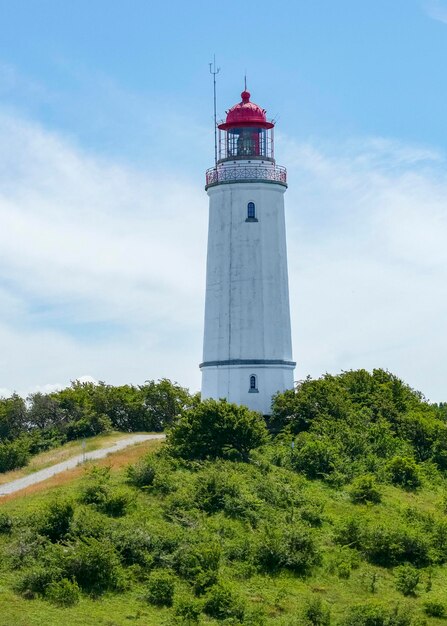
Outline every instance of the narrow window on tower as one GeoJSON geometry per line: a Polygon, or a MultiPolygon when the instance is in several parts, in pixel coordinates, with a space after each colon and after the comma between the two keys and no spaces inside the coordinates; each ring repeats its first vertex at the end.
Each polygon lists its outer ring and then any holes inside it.
{"type": "Polygon", "coordinates": [[[249,385],[249,392],[252,393],[258,393],[257,383],[257,379],[256,375],[252,374],[251,376],[250,374],[249,385]]]}
{"type": "Polygon", "coordinates": [[[247,206],[247,217],[246,221],[253,222],[257,222],[256,213],[255,203],[253,202],[249,202],[247,206]]]}

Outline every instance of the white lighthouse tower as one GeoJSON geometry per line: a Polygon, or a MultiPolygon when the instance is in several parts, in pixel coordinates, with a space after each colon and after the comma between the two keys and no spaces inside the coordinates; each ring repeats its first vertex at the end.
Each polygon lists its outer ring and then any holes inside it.
{"type": "Polygon", "coordinates": [[[284,193],[287,187],[286,169],[275,164],[273,135],[274,123],[267,120],[265,110],[250,101],[250,92],[241,93],[242,101],[229,109],[225,122],[219,125],[219,152],[217,165],[206,172],[206,189],[209,196],[209,221],[203,360],[200,366],[202,373],[202,398],[222,398],[268,415],[271,411],[272,395],[294,387],[292,355],[284,203],[284,193]]]}

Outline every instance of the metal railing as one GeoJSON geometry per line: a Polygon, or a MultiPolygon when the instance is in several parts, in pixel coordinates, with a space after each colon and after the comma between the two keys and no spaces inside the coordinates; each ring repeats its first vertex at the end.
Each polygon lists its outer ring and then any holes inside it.
{"type": "Polygon", "coordinates": [[[223,183],[264,181],[278,183],[287,186],[287,171],[285,167],[274,165],[258,165],[239,165],[231,167],[216,167],[211,168],[206,171],[206,188],[212,186],[223,183]]]}

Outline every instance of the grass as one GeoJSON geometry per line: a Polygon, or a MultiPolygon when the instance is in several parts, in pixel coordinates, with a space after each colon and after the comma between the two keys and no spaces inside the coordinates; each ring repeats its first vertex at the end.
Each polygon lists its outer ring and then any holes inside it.
{"type": "MultiPolygon", "coordinates": [[[[118,469],[133,463],[145,453],[158,449],[163,444],[158,440],[150,440],[134,444],[122,450],[110,454],[105,458],[93,461],[88,461],[77,467],[55,475],[48,479],[14,493],[0,497],[0,511],[2,504],[8,501],[25,498],[37,493],[46,493],[56,488],[70,484],[84,475],[86,467],[94,465],[102,467],[107,466],[118,469]]],[[[125,438],[117,432],[112,435],[103,435],[87,440],[87,451],[110,446],[117,441],[125,438]]],[[[81,442],[71,442],[79,445],[63,451],[64,456],[58,456],[57,452],[71,445],[69,444],[50,452],[56,453],[54,463],[49,463],[36,467],[35,471],[62,461],[82,453],[81,442]]],[[[19,474],[22,470],[6,473],[11,476],[10,481],[31,473],[19,474]]],[[[35,458],[49,454],[50,451],[36,456],[35,458]]]]}
{"type": "Polygon", "coordinates": [[[123,440],[136,434],[148,434],[146,433],[133,433],[111,432],[112,433],[101,434],[90,438],[71,441],[59,447],[45,451],[32,457],[29,462],[25,467],[7,472],[0,473],[0,485],[23,477],[40,470],[64,461],[81,454],[111,446],[118,441],[123,440]],[[83,441],[85,441],[85,448],[83,448],[83,441]]]}
{"type": "MultiPolygon", "coordinates": [[[[239,562],[224,564],[220,576],[234,582],[250,608],[263,607],[266,615],[265,624],[275,626],[295,626],[302,623],[299,619],[304,602],[310,597],[319,596],[331,607],[332,624],[336,624],[346,613],[347,608],[370,599],[391,606],[398,604],[433,626],[444,622],[424,615],[422,603],[433,597],[447,604],[447,567],[441,566],[421,570],[421,582],[415,597],[405,598],[396,590],[392,569],[371,565],[358,557],[348,579],[340,577],[336,564],[345,555],[356,556],[352,552],[334,545],[332,538],[334,526],[348,516],[365,514],[391,525],[408,506],[440,517],[444,484],[427,484],[414,494],[389,485],[382,488],[382,502],[377,505],[355,505],[350,502],[347,488],[330,488],[320,481],[309,481],[303,478],[302,489],[307,499],[324,503],[324,520],[322,526],[315,531],[323,551],[323,562],[307,577],[301,577],[285,572],[275,575],[247,574],[246,564],[239,562]],[[430,582],[431,590],[427,591],[430,582]]],[[[153,608],[143,600],[143,584],[133,581],[128,590],[121,593],[109,593],[96,600],[83,595],[79,604],[70,608],[58,608],[41,599],[27,600],[11,591],[16,573],[7,570],[5,563],[0,563],[0,626],[122,626],[133,624],[148,626],[172,625],[172,612],[168,609],[153,608]]],[[[50,496],[76,494],[85,471],[82,466],[40,484],[26,494],[20,493],[1,500],[0,509],[13,515],[22,516],[41,506],[50,496]]],[[[159,449],[163,444],[158,441],[149,441],[125,449],[94,464],[112,467],[112,477],[115,484],[122,485],[125,475],[124,468],[149,452],[159,449]]],[[[131,514],[136,524],[144,521],[156,524],[162,522],[162,501],[160,495],[144,492],[135,492],[135,509],[131,514]]],[[[187,473],[179,471],[177,477],[179,484],[189,480],[187,473]]],[[[202,616],[201,625],[219,624],[216,620],[202,616]]],[[[0,535],[0,553],[8,539],[0,535]]]]}

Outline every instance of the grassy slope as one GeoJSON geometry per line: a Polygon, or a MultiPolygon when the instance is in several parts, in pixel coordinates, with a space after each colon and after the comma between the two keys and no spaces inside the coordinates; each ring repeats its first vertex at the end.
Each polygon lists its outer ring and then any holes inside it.
{"type": "Polygon", "coordinates": [[[116,442],[141,433],[132,433],[112,432],[95,436],[90,438],[71,441],[59,447],[43,452],[32,457],[29,462],[25,467],[7,472],[0,473],[0,485],[21,478],[37,471],[51,466],[69,459],[80,454],[111,446],[116,442]],[[81,447],[84,440],[87,447],[81,447]]]}
{"type": "MultiPolygon", "coordinates": [[[[329,488],[320,481],[302,481],[302,491],[310,499],[324,502],[324,523],[316,532],[324,554],[323,562],[309,577],[301,578],[285,572],[277,576],[247,575],[242,565],[224,566],[223,575],[234,580],[250,606],[263,605],[266,610],[268,625],[294,625],[294,616],[299,617],[304,600],[315,594],[321,595],[332,607],[333,624],[345,613],[346,608],[358,602],[373,599],[392,604],[397,602],[414,610],[416,615],[423,616],[423,601],[433,596],[447,604],[447,566],[437,566],[432,569],[432,590],[428,593],[424,590],[428,580],[428,570],[422,570],[421,581],[416,597],[405,598],[395,590],[393,570],[377,567],[360,560],[358,568],[353,569],[349,579],[340,579],[332,566],[340,554],[340,548],[334,545],[331,538],[334,524],[345,517],[367,511],[379,520],[386,520],[390,525],[407,506],[440,515],[439,505],[446,485],[424,487],[416,493],[411,493],[389,486],[383,488],[383,501],[380,505],[368,506],[351,504],[346,490],[329,488]],[[370,587],[374,576],[376,580],[376,592],[372,593],[370,587]]],[[[96,601],[83,596],[79,605],[71,608],[59,609],[42,600],[25,600],[10,590],[16,573],[7,571],[5,560],[0,565],[0,626],[104,625],[115,626],[133,623],[148,626],[156,626],[172,623],[169,609],[154,609],[141,598],[143,590],[138,584],[122,594],[107,594],[96,601]]],[[[0,504],[0,510],[16,515],[28,514],[57,492],[75,494],[79,486],[79,473],[74,480],[63,480],[49,489],[23,497],[18,496],[0,504]]],[[[144,518],[156,523],[162,519],[162,498],[156,494],[138,493],[136,499],[135,520],[144,518]]],[[[156,449],[162,444],[149,442],[128,450],[114,466],[114,479],[118,484],[124,480],[123,466],[147,450],[156,449]]],[[[7,537],[0,535],[0,550],[8,541],[7,537]]],[[[441,620],[426,618],[429,625],[439,624],[441,620]]],[[[217,624],[214,620],[203,618],[203,624],[217,624]]],[[[106,459],[100,464],[110,465],[111,459],[106,459]]],[[[180,472],[177,478],[182,483],[182,476],[180,472]]]]}

